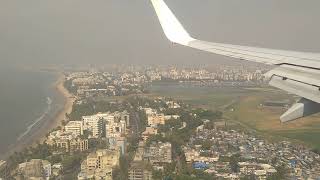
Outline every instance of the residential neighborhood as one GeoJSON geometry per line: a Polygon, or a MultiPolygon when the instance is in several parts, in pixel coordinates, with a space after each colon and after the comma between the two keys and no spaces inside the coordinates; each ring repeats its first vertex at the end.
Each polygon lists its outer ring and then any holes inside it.
{"type": "Polygon", "coordinates": [[[147,83],[164,79],[178,80],[182,83],[189,79],[205,81],[207,79],[216,79],[214,83],[231,81],[259,83],[264,83],[260,76],[263,71],[254,71],[252,75],[247,71],[236,71],[241,73],[236,76],[234,71],[223,71],[223,73],[210,73],[205,70],[178,70],[172,67],[165,72],[156,68],[141,72],[105,73],[79,72],[67,73],[65,87],[71,92],[74,99],[72,111],[66,117],[60,126],[50,131],[43,142],[11,157],[9,165],[5,160],[0,162],[0,177],[4,179],[11,177],[18,179],[76,179],[80,180],[91,179],[121,179],[138,180],[185,179],[190,176],[194,179],[255,179],[259,180],[284,179],[317,179],[320,175],[320,155],[304,146],[284,140],[272,141],[256,133],[249,131],[224,117],[222,112],[192,106],[186,102],[168,97],[156,96],[149,96],[144,88],[147,83]]]}

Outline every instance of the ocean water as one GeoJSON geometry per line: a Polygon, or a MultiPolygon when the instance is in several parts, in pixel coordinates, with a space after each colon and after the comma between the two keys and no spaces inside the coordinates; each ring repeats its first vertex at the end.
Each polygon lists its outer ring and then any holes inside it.
{"type": "Polygon", "coordinates": [[[54,87],[54,84],[58,77],[57,74],[45,72],[26,70],[15,68],[0,68],[0,157],[12,149],[16,144],[24,141],[29,138],[42,128],[51,119],[61,106],[63,99],[56,91],[54,87]]]}

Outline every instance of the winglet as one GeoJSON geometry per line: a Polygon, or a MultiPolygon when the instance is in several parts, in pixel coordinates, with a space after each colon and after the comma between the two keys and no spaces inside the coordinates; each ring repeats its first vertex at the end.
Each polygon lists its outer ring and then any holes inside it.
{"type": "Polygon", "coordinates": [[[152,3],[164,32],[168,39],[173,42],[176,43],[184,45],[188,45],[188,43],[194,40],[188,33],[181,24],[172,12],[168,7],[163,0],[151,0],[152,3]]]}

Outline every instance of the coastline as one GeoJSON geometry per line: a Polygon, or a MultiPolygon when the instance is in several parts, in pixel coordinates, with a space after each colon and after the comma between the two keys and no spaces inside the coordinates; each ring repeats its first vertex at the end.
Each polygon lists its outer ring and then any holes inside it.
{"type": "Polygon", "coordinates": [[[44,136],[53,129],[59,126],[62,126],[62,121],[66,119],[66,116],[64,115],[71,113],[73,104],[75,100],[75,99],[72,94],[70,94],[68,90],[64,87],[65,77],[65,75],[61,73],[59,73],[59,75],[58,79],[55,83],[54,87],[57,92],[61,95],[63,96],[64,100],[63,107],[60,109],[58,111],[52,119],[48,128],[44,129],[45,133],[45,135],[36,140],[31,144],[35,145],[38,141],[41,143],[43,143],[47,137],[44,136]]]}
{"type": "Polygon", "coordinates": [[[8,152],[2,155],[0,155],[0,159],[8,159],[14,152],[18,152],[23,150],[25,148],[36,145],[38,142],[42,143],[45,141],[47,133],[51,131],[53,129],[57,127],[62,125],[62,121],[66,119],[65,115],[66,113],[70,113],[72,111],[72,107],[75,100],[75,99],[64,86],[65,79],[65,75],[63,73],[59,72],[57,80],[52,84],[53,89],[57,92],[62,99],[62,103],[60,104],[56,104],[58,105],[57,109],[49,114],[46,120],[44,120],[38,128],[33,129],[31,133],[24,137],[20,140],[16,142],[8,148],[8,152]]]}

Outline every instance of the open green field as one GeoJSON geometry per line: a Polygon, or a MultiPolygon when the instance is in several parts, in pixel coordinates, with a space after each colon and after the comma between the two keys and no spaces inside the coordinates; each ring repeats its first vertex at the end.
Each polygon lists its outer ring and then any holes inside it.
{"type": "Polygon", "coordinates": [[[182,100],[186,102],[194,105],[206,107],[211,108],[221,108],[230,104],[232,104],[243,96],[247,96],[245,95],[248,94],[248,90],[232,88],[214,88],[202,87],[186,85],[182,85],[175,83],[154,83],[149,89],[153,95],[171,97],[175,99],[182,100]]]}
{"type": "Polygon", "coordinates": [[[189,86],[185,86],[174,83],[158,83],[152,85],[149,89],[154,96],[166,96],[182,100],[195,106],[210,109],[218,109],[224,112],[226,119],[239,123],[244,127],[250,130],[253,130],[262,135],[274,140],[281,140],[285,138],[291,139],[300,143],[303,143],[311,147],[320,149],[320,116],[318,115],[291,122],[284,124],[280,124],[279,117],[287,110],[279,107],[265,107],[260,105],[267,100],[281,101],[286,100],[294,101],[295,97],[282,91],[271,88],[217,88],[189,86]]]}

